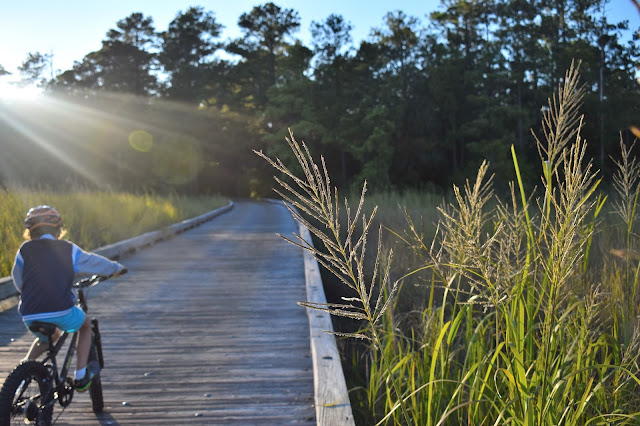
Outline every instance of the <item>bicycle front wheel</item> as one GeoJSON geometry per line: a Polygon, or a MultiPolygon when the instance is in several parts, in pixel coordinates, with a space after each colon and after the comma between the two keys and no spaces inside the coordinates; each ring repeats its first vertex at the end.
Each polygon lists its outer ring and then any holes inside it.
{"type": "MultiPolygon", "coordinates": [[[[99,372],[92,380],[89,389],[89,391],[92,403],[92,408],[94,413],[98,413],[102,412],[104,405],[102,386],[99,372]]],[[[98,362],[98,351],[95,344],[92,344],[89,356],[89,360],[93,360],[93,362],[98,362]]]]}
{"type": "Polygon", "coordinates": [[[102,387],[100,376],[100,375],[94,377],[89,388],[89,391],[92,403],[92,408],[95,413],[99,413],[103,411],[104,405],[102,387]]]}
{"type": "Polygon", "coordinates": [[[38,426],[47,426],[51,424],[53,409],[51,401],[53,392],[49,388],[49,374],[47,368],[41,363],[34,361],[26,361],[16,367],[6,380],[0,391],[0,426],[21,425],[33,422],[38,426]]]}

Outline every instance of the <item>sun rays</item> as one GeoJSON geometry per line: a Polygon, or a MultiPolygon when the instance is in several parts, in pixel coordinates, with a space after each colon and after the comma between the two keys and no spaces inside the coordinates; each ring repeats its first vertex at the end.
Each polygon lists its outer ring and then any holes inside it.
{"type": "MultiPolygon", "coordinates": [[[[0,181],[13,183],[21,182],[28,168],[35,168],[37,174],[49,168],[55,173],[57,182],[61,178],[71,186],[79,182],[81,186],[85,183],[100,189],[108,189],[114,185],[133,184],[137,180],[144,185],[144,180],[153,177],[171,184],[183,184],[195,178],[201,168],[201,141],[185,133],[178,120],[173,121],[177,114],[200,114],[183,106],[157,100],[139,99],[129,95],[105,94],[91,98],[43,95],[34,98],[18,97],[0,102],[0,181]],[[147,108],[153,108],[154,114],[160,112],[160,119],[144,112],[147,108]]],[[[50,182],[43,181],[44,186],[50,182]]]]}

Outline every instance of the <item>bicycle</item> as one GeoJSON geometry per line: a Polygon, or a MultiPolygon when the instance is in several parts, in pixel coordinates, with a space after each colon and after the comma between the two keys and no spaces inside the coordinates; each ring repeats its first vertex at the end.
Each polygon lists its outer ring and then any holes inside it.
{"type": "MultiPolygon", "coordinates": [[[[23,361],[10,373],[0,391],[0,426],[29,423],[33,422],[38,426],[47,426],[51,424],[54,406],[56,401],[65,409],[72,401],[75,388],[73,379],[68,375],[79,333],[62,331],[57,341],[53,339],[56,329],[55,325],[41,321],[34,321],[29,328],[46,336],[50,345],[43,361],[23,361]],[[71,334],[71,338],[60,372],[56,357],[71,334]]],[[[88,313],[87,298],[85,290],[111,277],[95,275],[77,282],[73,285],[77,292],[76,305],[82,308],[84,312],[88,313]]],[[[97,361],[101,371],[104,366],[104,360],[97,318],[92,318],[92,338],[88,362],[97,361]]],[[[88,390],[91,398],[93,412],[98,413],[103,410],[104,404],[101,380],[99,372],[93,379],[88,390]]]]}

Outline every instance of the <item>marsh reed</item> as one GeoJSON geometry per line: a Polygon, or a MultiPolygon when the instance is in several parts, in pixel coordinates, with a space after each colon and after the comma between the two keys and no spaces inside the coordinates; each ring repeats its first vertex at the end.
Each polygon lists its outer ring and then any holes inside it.
{"type": "Polygon", "coordinates": [[[23,241],[23,221],[27,209],[36,205],[47,204],[54,206],[61,214],[68,232],[66,237],[86,249],[92,249],[155,230],[223,206],[228,202],[225,198],[216,196],[198,197],[189,197],[177,195],[131,194],[132,193],[85,191],[61,192],[22,189],[10,190],[0,190],[0,277],[9,275],[16,251],[23,241]]]}

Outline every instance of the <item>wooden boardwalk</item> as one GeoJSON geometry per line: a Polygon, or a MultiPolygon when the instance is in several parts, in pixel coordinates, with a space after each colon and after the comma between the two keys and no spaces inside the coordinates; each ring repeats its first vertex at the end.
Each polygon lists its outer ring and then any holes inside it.
{"type": "MultiPolygon", "coordinates": [[[[306,298],[302,251],[276,236],[276,231],[286,236],[297,231],[297,225],[283,206],[275,203],[237,202],[232,210],[201,226],[122,259],[131,273],[116,280],[105,281],[89,292],[90,313],[100,319],[106,365],[102,373],[106,410],[99,416],[92,414],[88,393],[74,395],[74,401],[57,420],[57,425],[129,424],[136,425],[231,424],[254,425],[315,424],[313,370],[309,345],[309,325],[306,312],[295,303],[306,298]]],[[[14,308],[0,314],[0,377],[5,377],[26,352],[31,340],[14,308]]],[[[58,405],[54,412],[54,418],[62,411],[58,405]]]]}

